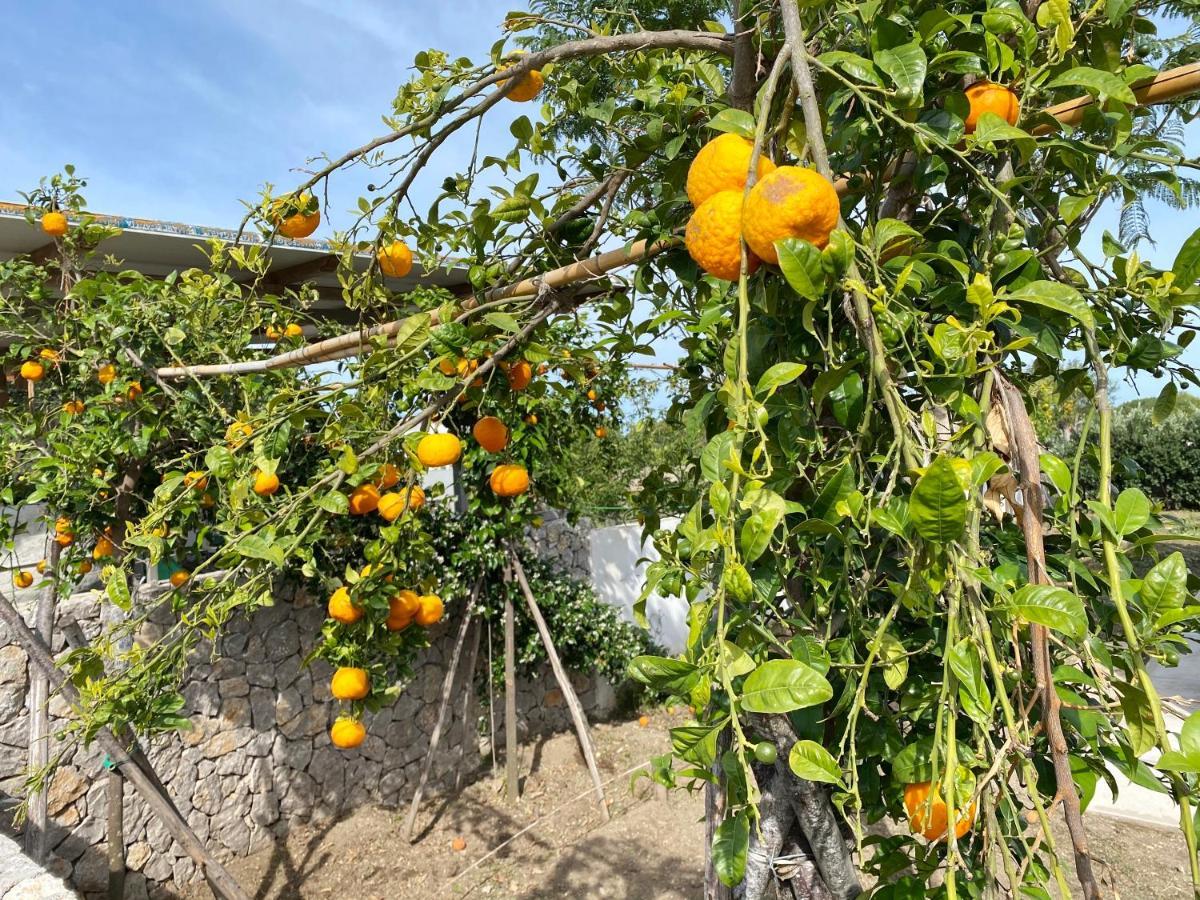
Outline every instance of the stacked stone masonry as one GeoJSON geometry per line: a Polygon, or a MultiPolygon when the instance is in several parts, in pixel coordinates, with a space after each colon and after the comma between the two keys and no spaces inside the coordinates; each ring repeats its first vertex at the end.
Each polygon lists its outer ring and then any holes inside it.
{"type": "MultiPolygon", "coordinates": [[[[326,820],[356,806],[374,803],[395,809],[410,799],[436,718],[444,670],[454,637],[456,609],[432,636],[432,646],[418,658],[415,676],[394,705],[367,717],[368,738],[357,752],[345,753],[330,746],[327,728],[337,713],[329,692],[330,668],[322,662],[302,665],[324,622],[323,606],[296,596],[229,624],[217,648],[198,653],[183,690],[191,729],[153,740],[147,751],[170,794],[202,841],[226,858],[265,849],[296,820],[326,820]]],[[[103,758],[94,750],[54,741],[50,755],[62,754],[47,795],[51,820],[49,872],[72,883],[87,900],[103,896],[107,877],[104,837],[106,803],[103,758]]],[[[1,829],[19,838],[12,814],[23,795],[29,726],[27,659],[0,626],[0,779],[1,829]]],[[[125,817],[128,898],[173,896],[172,887],[199,878],[196,868],[131,790],[126,788],[125,817]]],[[[569,713],[549,672],[519,685],[522,736],[570,727],[569,713]]],[[[432,774],[433,791],[448,785],[460,747],[469,770],[480,764],[481,740],[475,727],[464,728],[457,703],[432,774]]],[[[92,592],[74,596],[58,606],[58,622],[77,621],[90,639],[99,632],[100,596],[92,592]]],[[[590,716],[606,713],[613,697],[606,684],[577,676],[572,679],[590,716]]],[[[63,702],[53,697],[50,704],[52,732],[65,725],[63,702]]],[[[137,639],[153,642],[168,623],[151,621],[137,639]]],[[[55,651],[63,651],[61,629],[56,629],[55,651]]],[[[22,609],[31,619],[31,590],[22,609]]],[[[502,698],[497,698],[497,716],[502,715],[502,698]]]]}

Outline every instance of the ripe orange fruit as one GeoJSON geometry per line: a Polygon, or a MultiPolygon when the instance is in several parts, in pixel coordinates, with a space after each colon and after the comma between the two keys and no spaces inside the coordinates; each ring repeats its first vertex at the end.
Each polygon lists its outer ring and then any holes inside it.
{"type": "Polygon", "coordinates": [[[426,627],[432,626],[442,619],[444,609],[444,604],[440,597],[434,594],[427,594],[419,598],[419,608],[415,614],[415,620],[417,624],[426,627]]]}
{"type": "Polygon", "coordinates": [[[389,614],[385,624],[389,631],[399,631],[409,626],[412,622],[421,605],[420,599],[414,591],[408,590],[401,590],[389,599],[389,614]]]}
{"type": "Polygon", "coordinates": [[[78,565],[76,570],[78,574],[85,575],[91,572],[93,568],[93,563],[89,560],[83,560],[78,565]]]}
{"type": "Polygon", "coordinates": [[[31,360],[23,363],[20,368],[20,373],[21,377],[30,382],[38,382],[44,377],[45,369],[41,363],[31,360]]]}
{"type": "Polygon", "coordinates": [[[52,364],[59,362],[60,358],[59,352],[51,348],[44,348],[38,352],[40,358],[52,364]]]}
{"type": "Polygon", "coordinates": [[[200,491],[204,491],[208,483],[208,478],[205,472],[197,470],[193,470],[186,473],[183,479],[184,486],[200,491]]]}
{"type": "Polygon", "coordinates": [[[1016,94],[1007,87],[984,80],[976,83],[966,89],[965,94],[969,104],[969,110],[965,123],[966,134],[970,134],[975,131],[980,117],[986,112],[996,113],[1010,125],[1015,125],[1020,115],[1020,101],[1016,94]]]}
{"type": "Polygon", "coordinates": [[[532,413],[525,416],[524,419],[527,424],[534,426],[538,424],[538,416],[532,413]]]}
{"type": "MultiPolygon", "coordinates": [[[[516,102],[527,102],[533,100],[540,92],[544,84],[544,78],[539,70],[531,70],[516,79],[516,83],[505,97],[516,102]]],[[[510,83],[515,79],[509,79],[510,83]]]]}
{"type": "Polygon", "coordinates": [[[349,511],[351,515],[365,515],[373,511],[379,506],[380,494],[378,490],[373,484],[365,483],[354,489],[349,498],[349,511]]]}
{"type": "Polygon", "coordinates": [[[352,749],[361,745],[365,739],[366,729],[359,720],[343,717],[339,717],[332,726],[330,732],[330,738],[333,745],[341,749],[352,749]]]}
{"type": "Polygon", "coordinates": [[[831,182],[812,169],[793,166],[782,166],[766,176],[752,188],[743,211],[743,235],[751,250],[763,260],[775,265],[778,261],[774,242],[786,238],[806,239],[819,249],[824,247],[839,220],[840,212],[839,198],[831,182]]]}
{"type": "Polygon", "coordinates": [[[61,546],[66,547],[72,545],[75,539],[75,534],[70,531],[60,531],[56,533],[55,540],[61,546]]]}
{"type": "MultiPolygon", "coordinates": [[[[685,245],[690,255],[699,267],[709,274],[728,281],[736,281],[740,275],[742,234],[743,230],[743,194],[740,189],[719,192],[702,203],[689,219],[685,234],[685,245]]],[[[751,252],[748,256],[748,274],[758,267],[758,258],[751,252]]]]}
{"type": "Polygon", "coordinates": [[[75,415],[83,412],[85,408],[85,404],[81,400],[73,399],[63,404],[62,408],[64,412],[70,415],[75,415]]]}
{"type": "Polygon", "coordinates": [[[643,715],[639,717],[638,722],[639,727],[645,728],[650,724],[650,720],[648,716],[643,715]]]}
{"type": "Polygon", "coordinates": [[[454,852],[464,852],[467,846],[465,839],[460,836],[457,836],[452,840],[451,847],[454,852]]]}
{"type": "Polygon", "coordinates": [[[461,442],[457,436],[447,433],[435,433],[425,435],[417,445],[417,457],[422,464],[428,468],[433,468],[451,465],[459,460],[462,451],[461,442]]]}
{"type": "Polygon", "coordinates": [[[66,234],[68,230],[68,221],[66,217],[63,213],[56,211],[51,211],[43,214],[40,221],[41,227],[44,233],[53,237],[60,237],[66,234]]]}
{"type": "Polygon", "coordinates": [[[272,324],[268,324],[265,329],[265,335],[269,340],[278,341],[283,337],[283,332],[282,332],[272,324]]]}
{"type": "Polygon", "coordinates": [[[521,360],[510,366],[506,373],[506,375],[510,388],[514,391],[522,391],[528,386],[532,379],[532,368],[529,362],[521,360]]]}
{"type": "Polygon", "coordinates": [[[401,475],[399,469],[394,465],[390,463],[384,463],[379,469],[373,483],[381,490],[388,490],[400,482],[401,475]]]}
{"type": "Polygon", "coordinates": [[[602,426],[595,427],[595,436],[600,439],[604,439],[607,435],[607,431],[606,427],[602,426]]]}
{"type": "Polygon", "coordinates": [[[236,421],[229,425],[225,434],[225,439],[227,443],[231,448],[235,449],[243,445],[253,434],[253,428],[248,422],[236,421]]]}
{"type": "Polygon", "coordinates": [[[490,453],[496,453],[502,451],[508,445],[509,437],[509,430],[499,418],[492,416],[487,416],[478,420],[471,431],[475,439],[483,449],[490,453]]]}
{"type": "Polygon", "coordinates": [[[489,484],[494,493],[501,497],[513,497],[524,493],[528,490],[530,482],[528,473],[524,466],[513,464],[506,464],[495,467],[489,479],[489,484]]]}
{"type": "Polygon", "coordinates": [[[210,492],[205,491],[201,496],[200,501],[200,506],[205,509],[210,509],[214,507],[216,503],[216,500],[210,492]]]}
{"type": "Polygon", "coordinates": [[[595,401],[598,397],[597,392],[593,389],[589,389],[587,392],[587,399],[591,401],[595,401]]]}
{"type": "Polygon", "coordinates": [[[369,679],[368,674],[364,669],[351,667],[341,667],[336,670],[331,679],[331,693],[334,698],[340,700],[361,700],[369,694],[369,679]]]}
{"type": "Polygon", "coordinates": [[[33,583],[34,579],[31,573],[24,571],[20,571],[15,574],[13,579],[15,586],[19,589],[24,589],[30,587],[33,583]]]}
{"type": "Polygon", "coordinates": [[[140,382],[135,381],[128,384],[126,395],[130,401],[135,400],[144,392],[140,382]]]}
{"type": "Polygon", "coordinates": [[[70,519],[65,516],[58,516],[55,521],[55,530],[59,533],[72,531],[72,523],[70,519]]]}
{"type": "Polygon", "coordinates": [[[303,336],[303,327],[296,323],[288,323],[284,330],[284,336],[294,338],[303,336]]]}
{"type": "Polygon", "coordinates": [[[170,584],[176,588],[180,588],[189,581],[191,576],[188,570],[181,569],[172,573],[169,578],[170,584]]]}
{"type": "Polygon", "coordinates": [[[321,221],[320,211],[317,210],[309,214],[298,213],[282,218],[277,224],[277,232],[285,238],[294,239],[300,239],[305,238],[315,232],[321,221]]]}
{"type": "Polygon", "coordinates": [[[402,241],[394,241],[389,245],[381,248],[378,252],[378,259],[381,271],[386,276],[396,278],[403,278],[411,271],[413,263],[412,251],[402,241]]]}
{"type": "Polygon", "coordinates": [[[387,493],[380,498],[377,511],[382,518],[389,522],[393,522],[406,512],[410,510],[414,512],[425,506],[426,498],[423,490],[418,484],[400,491],[387,493]]]}
{"type": "MultiPolygon", "coordinates": [[[[711,140],[699,151],[689,167],[686,188],[689,199],[694,206],[698,207],[717,193],[724,191],[735,191],[741,194],[746,185],[753,148],[753,142],[739,135],[724,133],[711,140]]],[[[773,162],[761,154],[757,166],[757,179],[761,179],[776,168],[773,162]]]]}
{"type": "MultiPolygon", "coordinates": [[[[904,795],[904,805],[910,821],[910,829],[915,833],[920,833],[927,839],[933,841],[945,838],[947,827],[947,807],[940,795],[941,790],[940,786],[931,793],[931,782],[927,782],[905,784],[904,795]]],[[[973,826],[976,811],[975,804],[971,803],[968,808],[955,810],[959,817],[955,827],[956,838],[962,838],[973,826]]]]}
{"type": "Polygon", "coordinates": [[[47,560],[43,559],[38,561],[35,565],[36,569],[39,574],[45,574],[48,566],[47,560]]]}
{"type": "Polygon", "coordinates": [[[260,496],[270,496],[277,492],[280,486],[280,480],[276,474],[259,471],[255,476],[253,485],[253,489],[256,494],[260,496]]]}
{"type": "Polygon", "coordinates": [[[329,617],[343,624],[352,624],[360,619],[364,613],[352,602],[347,588],[343,586],[334,591],[329,600],[327,609],[329,617]]]}
{"type": "Polygon", "coordinates": [[[92,554],[93,559],[98,560],[112,556],[115,549],[113,542],[107,536],[101,536],[95,543],[92,554]]]}
{"type": "Polygon", "coordinates": [[[97,372],[97,379],[101,385],[107,385],[116,379],[116,371],[115,366],[107,363],[100,366],[97,372]]]}

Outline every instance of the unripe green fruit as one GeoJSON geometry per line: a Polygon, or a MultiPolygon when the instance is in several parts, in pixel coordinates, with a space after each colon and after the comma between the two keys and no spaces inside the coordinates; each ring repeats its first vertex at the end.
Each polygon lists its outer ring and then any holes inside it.
{"type": "Polygon", "coordinates": [[[769,741],[761,741],[754,747],[754,755],[758,762],[768,765],[774,764],[777,758],[777,746],[769,741]]]}

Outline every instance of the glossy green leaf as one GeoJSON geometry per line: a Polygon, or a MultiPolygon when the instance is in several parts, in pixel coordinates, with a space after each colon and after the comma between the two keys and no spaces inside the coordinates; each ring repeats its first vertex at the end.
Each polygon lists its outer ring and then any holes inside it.
{"type": "Polygon", "coordinates": [[[743,709],[748,712],[771,713],[784,713],[820,704],[830,699],[834,693],[828,681],[814,669],[796,660],[778,659],[764,662],[748,676],[743,686],[740,700],[743,709]]]}
{"type": "Polygon", "coordinates": [[[927,541],[939,544],[947,544],[960,538],[964,531],[968,509],[965,492],[950,458],[942,456],[935,460],[917,482],[910,499],[909,512],[912,523],[918,534],[927,541]]]}
{"type": "Polygon", "coordinates": [[[1082,600],[1064,588],[1048,585],[1026,585],[1016,591],[1008,605],[1009,612],[1027,622],[1040,625],[1078,639],[1084,638],[1087,630],[1087,616],[1082,600]]]}
{"type": "Polygon", "coordinates": [[[795,743],[789,753],[789,766],[794,774],[805,780],[833,784],[840,784],[842,779],[842,771],[835,758],[822,745],[810,740],[800,740],[795,743]]]}

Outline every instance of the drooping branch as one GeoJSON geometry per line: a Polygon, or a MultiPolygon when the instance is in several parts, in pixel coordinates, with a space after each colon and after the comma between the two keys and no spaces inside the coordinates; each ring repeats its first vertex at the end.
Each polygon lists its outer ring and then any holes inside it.
{"type": "MultiPolygon", "coordinates": [[[[1093,873],[1078,793],[1071,772],[1069,751],[1062,725],[1060,711],[1061,703],[1054,684],[1047,631],[1043,625],[1030,624],[1034,671],[1041,702],[1042,713],[1056,777],[1056,798],[1061,799],[1072,844],[1077,874],[1087,900],[1095,900],[1101,896],[1099,885],[1093,873]]],[[[1047,572],[1042,521],[1042,495],[1040,462],[1036,435],[1019,391],[997,370],[995,374],[996,398],[1019,470],[1024,512],[1021,521],[1027,556],[1028,584],[1051,585],[1047,572]]]]}

